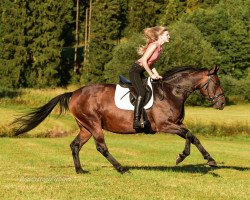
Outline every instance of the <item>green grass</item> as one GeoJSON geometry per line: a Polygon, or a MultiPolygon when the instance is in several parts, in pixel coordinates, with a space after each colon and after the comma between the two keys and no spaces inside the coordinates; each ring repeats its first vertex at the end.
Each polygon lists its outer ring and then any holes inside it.
{"type": "Polygon", "coordinates": [[[184,122],[187,126],[189,128],[195,133],[210,135],[224,136],[231,135],[250,135],[250,111],[249,113],[250,108],[250,104],[245,104],[241,105],[233,105],[227,106],[222,110],[217,110],[210,107],[185,107],[186,115],[184,122]]]}
{"type": "Polygon", "coordinates": [[[196,148],[192,145],[191,155],[184,160],[179,166],[175,166],[175,157],[184,149],[184,140],[176,136],[162,134],[150,135],[121,135],[106,133],[106,142],[110,151],[117,160],[123,165],[128,167],[131,173],[122,175],[118,173],[104,157],[96,151],[93,140],[90,140],[83,148],[80,154],[81,160],[85,170],[89,170],[90,174],[83,174],[79,175],[75,173],[69,144],[73,139],[73,137],[56,138],[0,138],[0,195],[1,199],[96,199],[114,199],[136,199],[141,200],[154,199],[217,199],[225,200],[238,199],[249,199],[250,193],[250,139],[246,137],[235,139],[231,137],[223,140],[217,137],[199,138],[202,143],[219,164],[219,168],[212,168],[205,165],[205,161],[196,148]]]}

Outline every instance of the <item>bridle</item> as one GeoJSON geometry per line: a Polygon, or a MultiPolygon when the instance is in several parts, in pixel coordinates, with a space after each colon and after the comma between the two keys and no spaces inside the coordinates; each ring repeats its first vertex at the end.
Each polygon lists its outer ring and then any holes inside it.
{"type": "Polygon", "coordinates": [[[199,89],[203,89],[205,87],[206,92],[207,90],[207,96],[204,97],[209,101],[214,104],[218,101],[219,98],[224,97],[225,97],[223,92],[219,94],[214,94],[214,95],[212,98],[211,96],[208,89],[209,88],[209,84],[212,82],[216,85],[218,85],[218,82],[217,82],[212,78],[216,75],[208,75],[208,80],[204,83],[201,85],[199,89]]]}

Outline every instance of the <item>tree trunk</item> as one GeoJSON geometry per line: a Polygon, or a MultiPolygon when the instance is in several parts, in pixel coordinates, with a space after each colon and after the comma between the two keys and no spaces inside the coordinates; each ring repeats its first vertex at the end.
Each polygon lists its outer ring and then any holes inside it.
{"type": "Polygon", "coordinates": [[[78,72],[78,54],[77,56],[78,52],[79,38],[79,30],[78,26],[79,18],[79,0],[77,0],[76,15],[76,32],[75,39],[76,41],[74,55],[74,72],[78,72]]]}
{"type": "Polygon", "coordinates": [[[85,24],[85,32],[84,47],[84,66],[87,62],[87,56],[88,42],[88,32],[89,34],[88,29],[88,22],[89,24],[88,19],[89,13],[88,15],[89,11],[89,8],[86,8],[85,24]]]}

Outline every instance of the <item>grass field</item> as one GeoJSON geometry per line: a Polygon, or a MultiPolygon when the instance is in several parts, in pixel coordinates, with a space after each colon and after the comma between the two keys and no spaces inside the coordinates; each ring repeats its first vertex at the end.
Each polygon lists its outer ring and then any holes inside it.
{"type": "MultiPolygon", "coordinates": [[[[122,175],[116,172],[111,165],[96,149],[92,139],[84,146],[80,154],[81,159],[84,169],[90,171],[90,174],[79,175],[75,173],[73,162],[69,145],[79,130],[70,112],[58,118],[58,107],[41,125],[23,136],[28,138],[12,138],[4,137],[0,138],[0,199],[78,199],[113,200],[120,199],[124,200],[199,199],[227,199],[250,199],[250,132],[249,128],[250,120],[250,104],[227,106],[222,112],[212,108],[202,107],[186,107],[185,123],[191,131],[196,134],[204,146],[216,160],[219,165],[218,169],[209,167],[196,148],[192,145],[191,155],[182,162],[179,166],[175,166],[175,158],[184,148],[184,140],[176,136],[164,134],[148,135],[119,135],[106,132],[106,142],[110,151],[117,160],[132,172],[122,175]],[[61,138],[33,138],[40,137],[66,136],[61,138]]],[[[10,136],[12,133],[9,125],[16,115],[27,111],[31,108],[43,105],[53,97],[64,92],[74,90],[74,88],[62,89],[43,90],[23,89],[20,93],[10,92],[0,94],[5,97],[0,99],[0,136],[10,136]]]]}
{"type": "Polygon", "coordinates": [[[191,155],[184,160],[179,166],[175,166],[175,157],[184,149],[184,140],[176,136],[160,134],[154,135],[118,135],[110,133],[106,133],[106,141],[110,151],[118,160],[122,164],[130,169],[130,173],[122,175],[116,172],[108,161],[100,154],[96,150],[92,139],[85,145],[80,154],[82,164],[89,174],[75,174],[69,145],[74,137],[54,138],[0,138],[0,199],[96,199],[101,200],[108,199],[112,200],[121,199],[129,200],[182,199],[217,199],[225,200],[240,199],[249,199],[250,193],[250,138],[236,138],[228,137],[227,139],[218,137],[212,138],[199,137],[205,147],[216,160],[219,166],[218,168],[212,168],[205,165],[205,161],[196,148],[192,145],[191,155]]]}

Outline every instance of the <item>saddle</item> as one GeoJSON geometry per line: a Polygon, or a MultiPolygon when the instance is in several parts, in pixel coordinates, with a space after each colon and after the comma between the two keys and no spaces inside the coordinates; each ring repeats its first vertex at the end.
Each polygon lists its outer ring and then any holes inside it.
{"type": "MultiPolygon", "coordinates": [[[[124,88],[128,88],[129,90],[129,98],[132,105],[134,105],[136,100],[137,94],[136,90],[135,89],[132,85],[131,81],[129,80],[125,77],[121,75],[119,77],[119,85],[124,88]]],[[[145,85],[146,91],[146,95],[144,101],[144,106],[149,102],[151,98],[153,93],[151,88],[147,85],[147,79],[146,77],[142,79],[143,83],[144,87],[145,85]]]]}

